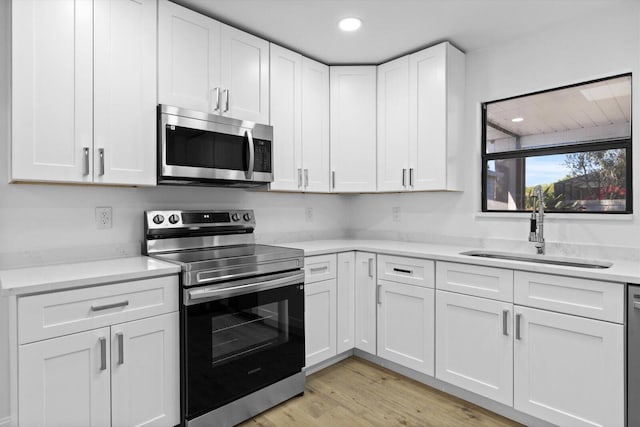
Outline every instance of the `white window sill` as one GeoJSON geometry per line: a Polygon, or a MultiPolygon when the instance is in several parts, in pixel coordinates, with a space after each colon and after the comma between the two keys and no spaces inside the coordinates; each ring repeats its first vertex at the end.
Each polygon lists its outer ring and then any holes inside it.
{"type": "MultiPolygon", "coordinates": [[[[544,220],[559,221],[633,221],[634,217],[634,214],[600,214],[578,213],[573,214],[553,213],[544,213],[544,220]]],[[[475,212],[475,218],[479,220],[510,219],[529,219],[531,214],[532,213],[520,212],[475,212]]]]}

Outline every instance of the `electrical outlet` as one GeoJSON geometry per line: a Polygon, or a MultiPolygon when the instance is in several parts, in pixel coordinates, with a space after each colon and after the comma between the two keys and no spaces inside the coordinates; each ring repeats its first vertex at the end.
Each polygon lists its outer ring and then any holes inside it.
{"type": "Polygon", "coordinates": [[[305,216],[306,222],[313,222],[313,208],[311,207],[306,207],[305,212],[305,216]]]}
{"type": "Polygon", "coordinates": [[[97,229],[104,229],[112,227],[112,207],[95,207],[95,220],[97,229]]]}
{"type": "Polygon", "coordinates": [[[400,220],[400,207],[399,207],[395,206],[397,207],[392,207],[392,221],[395,222],[399,222],[400,220]]]}

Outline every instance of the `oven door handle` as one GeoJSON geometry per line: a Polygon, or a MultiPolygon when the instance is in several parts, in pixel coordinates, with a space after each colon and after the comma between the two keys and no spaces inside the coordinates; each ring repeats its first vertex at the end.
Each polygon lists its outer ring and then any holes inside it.
{"type": "Polygon", "coordinates": [[[211,300],[226,298],[245,294],[260,291],[282,287],[292,285],[304,283],[304,273],[298,273],[294,275],[260,282],[249,283],[225,288],[204,288],[189,290],[188,295],[190,301],[194,301],[206,299],[211,300]]]}

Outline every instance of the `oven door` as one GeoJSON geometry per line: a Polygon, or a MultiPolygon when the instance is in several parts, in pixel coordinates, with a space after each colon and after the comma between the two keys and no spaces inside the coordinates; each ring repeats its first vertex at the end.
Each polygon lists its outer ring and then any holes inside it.
{"type": "MultiPolygon", "coordinates": [[[[183,180],[188,181],[219,181],[267,183],[273,180],[271,155],[272,155],[271,140],[269,136],[269,127],[223,117],[217,117],[201,113],[202,117],[195,118],[182,115],[161,113],[159,127],[159,183],[183,180]]],[[[196,111],[188,114],[197,115],[196,111]]]]}
{"type": "Polygon", "coordinates": [[[183,398],[184,409],[187,421],[301,371],[304,365],[304,273],[298,272],[278,274],[205,287],[186,289],[183,296],[183,335],[184,343],[183,376],[185,380],[183,398]]]}

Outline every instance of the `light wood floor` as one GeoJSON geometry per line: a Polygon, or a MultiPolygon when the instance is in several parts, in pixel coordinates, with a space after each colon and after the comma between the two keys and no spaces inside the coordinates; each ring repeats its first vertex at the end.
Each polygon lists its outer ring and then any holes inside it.
{"type": "Polygon", "coordinates": [[[352,357],[307,377],[306,389],[303,397],[294,398],[242,424],[242,427],[331,427],[381,426],[460,427],[465,426],[482,427],[521,426],[521,425],[467,402],[434,389],[359,358],[352,357]]]}

